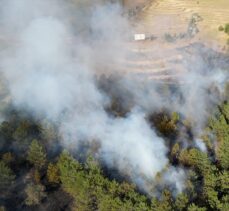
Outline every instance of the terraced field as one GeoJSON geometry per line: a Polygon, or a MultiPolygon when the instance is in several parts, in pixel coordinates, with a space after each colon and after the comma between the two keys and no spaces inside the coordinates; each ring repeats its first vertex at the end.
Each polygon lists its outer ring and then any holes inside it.
{"type": "Polygon", "coordinates": [[[226,35],[218,31],[219,26],[229,22],[229,0],[165,0],[152,0],[150,5],[143,9],[141,13],[137,16],[137,22],[138,30],[147,33],[151,33],[161,35],[164,33],[176,33],[183,32],[186,30],[192,14],[197,13],[204,19],[198,24],[200,32],[197,37],[202,40],[212,40],[219,41],[223,44],[225,44],[226,35]]]}
{"type": "MultiPolygon", "coordinates": [[[[217,30],[219,26],[229,22],[229,0],[146,0],[124,0],[124,5],[131,8],[137,5],[145,5],[146,1],[148,3],[131,21],[135,32],[130,32],[132,39],[127,42],[125,46],[126,50],[125,57],[120,59],[114,63],[110,63],[105,60],[100,60],[97,65],[99,72],[110,72],[106,70],[108,69],[114,70],[123,74],[133,74],[143,78],[164,81],[169,81],[177,78],[190,71],[185,64],[189,57],[190,56],[185,57],[183,52],[179,49],[188,49],[191,53],[195,45],[192,44],[199,42],[204,43],[206,48],[213,49],[220,52],[226,44],[226,34],[217,30]],[[192,16],[193,14],[197,14],[203,19],[197,25],[199,32],[194,36],[175,39],[175,41],[169,41],[164,38],[166,33],[172,36],[186,33],[192,16]],[[133,41],[134,33],[145,33],[147,37],[151,37],[153,34],[153,38],[145,41],[133,41]]],[[[6,41],[0,37],[0,40],[4,40],[0,43],[6,45],[6,41]]],[[[12,42],[8,37],[8,42],[12,42]]],[[[85,4],[90,1],[84,1],[85,4]]]]}
{"type": "Polygon", "coordinates": [[[192,55],[192,51],[200,53],[195,51],[196,46],[195,43],[203,43],[202,48],[207,48],[202,53],[201,57],[207,57],[206,51],[207,52],[212,49],[216,56],[220,52],[225,51],[227,34],[218,31],[219,26],[229,22],[229,0],[203,0],[199,1],[189,0],[153,0],[136,15],[132,22],[136,33],[144,33],[149,37],[153,35],[156,39],[145,41],[137,41],[129,42],[127,45],[129,52],[126,57],[119,65],[123,73],[130,74],[136,74],[140,76],[144,76],[148,79],[152,79],[156,80],[165,81],[176,79],[188,71],[191,71],[191,68],[187,68],[186,62],[192,55]],[[193,14],[199,15],[200,19],[196,24],[198,31],[195,35],[191,37],[185,36],[181,38],[177,35],[183,34],[187,34],[193,14]],[[166,34],[179,37],[173,41],[169,41],[164,38],[166,34]],[[191,54],[185,57],[184,52],[179,49],[187,49],[191,54]]]}

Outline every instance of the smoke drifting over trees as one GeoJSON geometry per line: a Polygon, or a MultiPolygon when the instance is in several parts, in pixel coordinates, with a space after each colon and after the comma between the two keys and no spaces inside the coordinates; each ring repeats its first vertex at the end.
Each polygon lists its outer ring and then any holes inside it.
{"type": "MultiPolygon", "coordinates": [[[[203,151],[207,148],[204,143],[201,136],[209,118],[215,107],[225,98],[222,94],[229,75],[224,69],[228,61],[223,55],[215,61],[215,54],[207,50],[203,53],[201,44],[192,45],[193,57],[188,53],[187,49],[174,49],[170,54],[179,53],[182,57],[182,64],[188,71],[176,78],[175,84],[163,84],[150,80],[140,78],[136,75],[131,73],[125,74],[118,68],[119,61],[131,56],[125,44],[134,30],[118,4],[98,4],[84,5],[82,1],[41,0],[37,1],[23,0],[1,0],[1,34],[10,41],[1,52],[1,74],[5,81],[10,98],[10,102],[14,108],[28,112],[37,122],[43,119],[54,124],[58,134],[59,145],[52,148],[61,146],[72,152],[83,152],[83,147],[87,146],[87,150],[107,168],[117,170],[120,174],[134,182],[140,190],[150,195],[157,195],[160,187],[165,185],[170,186],[174,195],[182,192],[186,187],[185,181],[191,177],[189,171],[177,164],[180,148],[174,154],[174,158],[169,157],[171,147],[177,141],[182,148],[196,147],[203,151]],[[114,64],[115,69],[109,68],[104,70],[108,64],[114,64]],[[115,111],[118,105],[123,112],[115,111]],[[119,99],[117,105],[113,105],[115,99],[119,99]],[[101,76],[104,71],[106,76],[101,76]],[[158,179],[159,174],[163,175],[158,179]]],[[[31,184],[27,189],[26,193],[30,192],[35,185],[31,184]]],[[[163,54],[164,50],[158,49],[154,54],[163,54]]],[[[53,144],[47,143],[51,149],[53,144]]],[[[182,161],[186,165],[184,156],[182,161]]],[[[38,185],[43,192],[43,187],[38,185]]]]}

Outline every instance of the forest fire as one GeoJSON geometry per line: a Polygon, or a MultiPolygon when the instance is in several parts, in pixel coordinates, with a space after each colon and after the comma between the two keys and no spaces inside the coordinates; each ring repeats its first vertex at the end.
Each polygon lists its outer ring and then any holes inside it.
{"type": "Polygon", "coordinates": [[[196,37],[171,35],[157,36],[147,39],[145,32],[136,34],[137,27],[133,23],[133,16],[124,13],[121,3],[95,3],[91,4],[87,1],[71,1],[49,0],[33,1],[1,0],[2,6],[0,32],[7,35],[17,35],[18,44],[1,42],[6,46],[1,48],[0,71],[1,75],[0,140],[0,209],[15,210],[163,210],[183,210],[226,210],[227,191],[224,182],[228,175],[228,103],[228,70],[229,60],[227,54],[214,50],[205,44],[194,41],[196,37]],[[135,40],[127,41],[130,34],[135,35],[135,40]]]}

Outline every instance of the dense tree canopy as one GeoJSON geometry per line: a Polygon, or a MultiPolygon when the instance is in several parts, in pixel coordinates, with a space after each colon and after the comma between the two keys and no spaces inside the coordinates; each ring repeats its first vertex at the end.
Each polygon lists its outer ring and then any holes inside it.
{"type": "MultiPolygon", "coordinates": [[[[20,121],[20,115],[1,123],[0,128],[0,136],[6,143],[1,150],[0,159],[0,192],[12,188],[12,195],[4,195],[5,204],[0,202],[0,206],[4,209],[8,207],[17,207],[13,203],[9,203],[9,199],[16,193],[21,193],[20,198],[15,200],[15,203],[19,203],[26,207],[33,207],[46,206],[50,208],[51,204],[61,204],[66,200],[65,206],[72,210],[77,210],[86,211],[90,210],[137,211],[182,211],[186,210],[193,211],[221,210],[225,211],[229,210],[229,156],[228,152],[229,144],[229,105],[226,101],[218,106],[216,110],[209,119],[209,121],[202,137],[203,141],[206,145],[206,150],[202,151],[194,145],[185,145],[179,141],[180,131],[180,127],[191,133],[191,124],[187,124],[188,120],[181,117],[176,113],[161,112],[150,116],[149,121],[156,129],[159,135],[163,136],[168,142],[168,146],[169,150],[168,155],[170,161],[167,167],[181,168],[186,171],[186,176],[185,187],[181,193],[174,192],[170,186],[159,182],[155,184],[148,183],[156,195],[150,195],[145,193],[140,190],[127,178],[119,178],[111,177],[107,173],[108,169],[101,165],[100,160],[93,157],[93,150],[88,150],[92,155],[82,157],[71,151],[71,153],[61,147],[59,150],[53,151],[51,143],[57,143],[58,137],[57,132],[52,124],[48,123],[42,128],[40,123],[25,121],[24,117],[20,121]],[[11,148],[10,141],[15,146],[19,143],[23,143],[23,148],[28,153],[20,154],[15,149],[15,147],[11,148]],[[18,180],[25,181],[19,186],[16,185],[18,180]],[[64,191],[68,196],[62,197],[64,191]],[[35,133],[38,139],[33,139],[35,133]],[[32,131],[31,127],[36,129],[32,131]],[[27,139],[24,143],[23,139],[27,139]]],[[[161,181],[162,171],[155,180],[161,181]]],[[[191,134],[189,143],[193,142],[191,134]]]]}

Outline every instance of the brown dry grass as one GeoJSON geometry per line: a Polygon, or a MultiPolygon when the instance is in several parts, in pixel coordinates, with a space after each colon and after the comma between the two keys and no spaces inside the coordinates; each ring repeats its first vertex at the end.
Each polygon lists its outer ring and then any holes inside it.
{"type": "Polygon", "coordinates": [[[224,46],[226,42],[227,35],[222,32],[217,31],[219,26],[229,22],[229,0],[155,0],[140,13],[137,19],[137,30],[142,32],[154,34],[159,35],[166,33],[177,33],[184,32],[187,28],[188,23],[192,14],[197,13],[204,19],[199,24],[200,33],[198,35],[198,39],[208,41],[212,41],[219,42],[224,46]]]}

